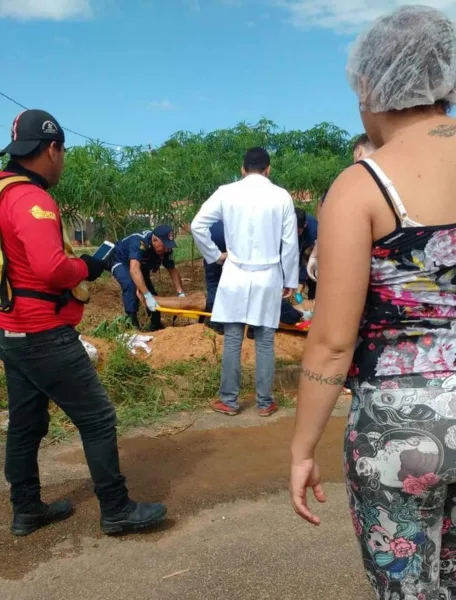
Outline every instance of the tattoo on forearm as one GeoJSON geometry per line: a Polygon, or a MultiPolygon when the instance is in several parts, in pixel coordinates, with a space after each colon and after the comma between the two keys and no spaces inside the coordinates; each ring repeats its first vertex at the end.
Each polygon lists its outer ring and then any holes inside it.
{"type": "Polygon", "coordinates": [[[327,377],[326,378],[323,374],[314,372],[307,368],[308,367],[303,366],[301,370],[302,376],[310,381],[315,381],[323,385],[328,385],[341,386],[345,384],[346,378],[343,374],[339,374],[327,377]]]}
{"type": "Polygon", "coordinates": [[[428,135],[436,137],[453,137],[456,133],[456,125],[442,124],[433,129],[429,131],[428,135]]]}

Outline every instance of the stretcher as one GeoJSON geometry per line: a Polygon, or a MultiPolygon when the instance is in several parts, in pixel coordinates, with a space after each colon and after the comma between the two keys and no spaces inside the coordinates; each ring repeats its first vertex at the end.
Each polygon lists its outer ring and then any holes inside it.
{"type": "MultiPolygon", "coordinates": [[[[156,310],[163,314],[167,314],[171,315],[175,317],[182,317],[190,319],[198,320],[202,317],[211,317],[211,313],[201,311],[193,310],[174,309],[161,307],[158,307],[156,310]]],[[[289,331],[301,333],[307,333],[309,330],[311,325],[311,321],[303,321],[293,325],[289,325],[282,323],[279,324],[279,329],[285,331],[289,331]]]]}

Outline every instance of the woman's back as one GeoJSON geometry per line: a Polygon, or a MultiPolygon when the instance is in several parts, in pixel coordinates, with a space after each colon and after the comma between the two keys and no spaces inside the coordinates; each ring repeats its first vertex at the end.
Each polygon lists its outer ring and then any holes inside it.
{"type": "Polygon", "coordinates": [[[369,190],[374,198],[372,218],[374,243],[372,251],[370,280],[365,313],[351,374],[362,378],[401,375],[420,375],[428,378],[454,371],[456,362],[456,205],[454,201],[456,186],[456,171],[451,157],[456,154],[456,127],[450,119],[444,117],[413,125],[375,154],[372,161],[365,161],[363,165],[371,178],[369,190]]]}

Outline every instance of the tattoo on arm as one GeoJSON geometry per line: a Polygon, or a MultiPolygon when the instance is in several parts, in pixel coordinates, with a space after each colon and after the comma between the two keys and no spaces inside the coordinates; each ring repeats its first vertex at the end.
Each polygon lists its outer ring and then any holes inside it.
{"type": "Polygon", "coordinates": [[[429,131],[428,135],[436,137],[453,137],[456,133],[456,125],[442,124],[433,129],[429,131]]]}
{"type": "Polygon", "coordinates": [[[326,385],[343,386],[346,380],[346,376],[342,374],[339,374],[327,377],[323,376],[323,374],[314,372],[307,368],[308,367],[303,366],[301,370],[302,376],[310,381],[316,381],[322,385],[326,385]]]}

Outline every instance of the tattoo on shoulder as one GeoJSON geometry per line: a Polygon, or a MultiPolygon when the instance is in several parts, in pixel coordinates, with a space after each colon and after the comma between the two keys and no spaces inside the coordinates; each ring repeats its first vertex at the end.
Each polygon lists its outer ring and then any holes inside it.
{"type": "Polygon", "coordinates": [[[442,124],[433,129],[429,131],[428,135],[436,137],[453,137],[456,133],[456,125],[442,124]]]}
{"type": "Polygon", "coordinates": [[[303,377],[311,381],[315,381],[323,385],[328,385],[341,386],[345,384],[346,378],[343,374],[339,374],[327,377],[326,378],[323,374],[314,372],[307,368],[308,367],[303,366],[301,370],[303,377]]]}

